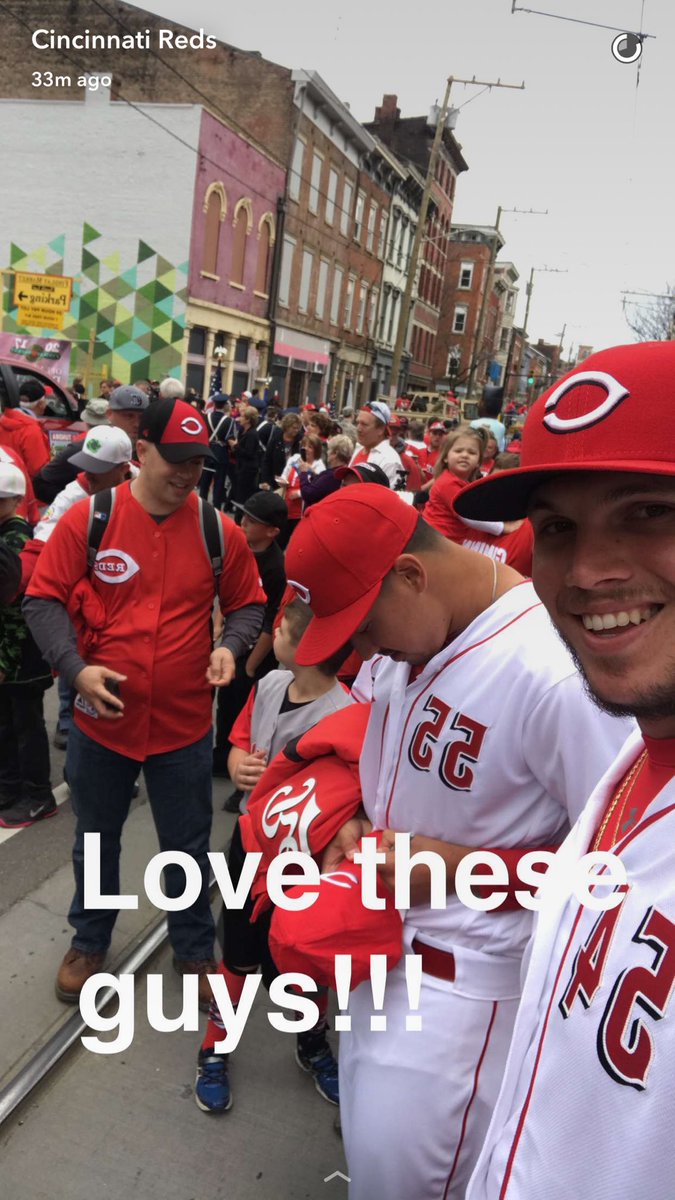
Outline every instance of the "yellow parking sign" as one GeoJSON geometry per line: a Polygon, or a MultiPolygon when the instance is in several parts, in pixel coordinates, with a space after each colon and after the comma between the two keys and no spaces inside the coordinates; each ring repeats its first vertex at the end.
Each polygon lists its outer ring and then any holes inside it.
{"type": "Polygon", "coordinates": [[[63,330],[64,317],[70,308],[72,295],[72,277],[23,272],[17,270],[14,277],[14,304],[18,307],[17,322],[23,326],[63,330]]]}

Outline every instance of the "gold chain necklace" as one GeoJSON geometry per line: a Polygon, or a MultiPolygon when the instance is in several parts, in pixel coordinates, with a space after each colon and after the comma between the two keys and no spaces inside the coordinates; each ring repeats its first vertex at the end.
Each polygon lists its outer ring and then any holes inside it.
{"type": "Polygon", "coordinates": [[[641,770],[647,758],[647,750],[645,749],[634,764],[619,790],[615,794],[606,812],[601,825],[595,838],[592,849],[597,851],[607,827],[625,791],[621,815],[625,810],[626,805],[641,770]]]}

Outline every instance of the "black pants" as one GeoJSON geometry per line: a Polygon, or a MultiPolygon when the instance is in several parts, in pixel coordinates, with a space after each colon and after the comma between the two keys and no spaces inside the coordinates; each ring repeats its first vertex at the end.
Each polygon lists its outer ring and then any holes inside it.
{"type": "Polygon", "coordinates": [[[0,802],[5,806],[24,800],[39,802],[51,799],[49,742],[44,720],[43,709],[44,692],[49,684],[40,682],[0,684],[0,802]]]}
{"type": "Polygon", "coordinates": [[[218,463],[214,469],[204,467],[199,485],[199,494],[203,500],[207,500],[211,484],[213,484],[213,491],[212,502],[215,508],[220,510],[226,497],[226,483],[229,478],[232,484],[233,466],[228,463],[218,463]]]}

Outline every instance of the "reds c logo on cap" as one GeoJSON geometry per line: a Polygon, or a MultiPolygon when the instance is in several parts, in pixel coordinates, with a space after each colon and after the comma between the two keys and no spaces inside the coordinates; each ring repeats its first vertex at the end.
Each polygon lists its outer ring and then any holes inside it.
{"type": "Polygon", "coordinates": [[[308,588],[298,582],[289,579],[287,582],[296,592],[299,599],[307,605],[311,605],[311,594],[308,588]]]}
{"type": "Polygon", "coordinates": [[[588,371],[576,374],[561,383],[551,394],[545,404],[546,415],[542,423],[550,432],[558,434],[570,433],[589,428],[604,419],[631,393],[612,376],[605,372],[597,371],[588,371]],[[589,412],[572,418],[559,417],[555,410],[561,400],[575,388],[585,384],[596,384],[606,392],[605,399],[589,412]]]}
{"type": "Polygon", "coordinates": [[[201,422],[195,418],[187,417],[182,420],[180,424],[180,429],[185,433],[191,436],[199,436],[203,431],[203,426],[201,422]]]}
{"type": "Polygon", "coordinates": [[[114,549],[107,549],[98,552],[93,569],[94,574],[102,581],[108,584],[118,584],[130,580],[140,569],[138,564],[127,553],[114,549]]]}

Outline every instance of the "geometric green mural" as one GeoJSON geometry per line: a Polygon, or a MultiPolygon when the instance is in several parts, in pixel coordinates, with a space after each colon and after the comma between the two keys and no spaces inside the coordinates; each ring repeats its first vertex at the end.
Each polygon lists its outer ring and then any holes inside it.
{"type": "MultiPolygon", "coordinates": [[[[31,334],[70,340],[73,344],[72,374],[83,372],[89,354],[93,348],[93,377],[113,377],[125,383],[144,378],[161,379],[165,374],[179,375],[184,342],[187,299],[188,262],[173,264],[140,239],[135,261],[122,262],[119,249],[105,246],[105,236],[85,221],[82,233],[80,274],[74,278],[72,304],[61,331],[30,329],[31,334]]],[[[48,274],[63,274],[66,249],[66,236],[61,233],[45,244],[28,251],[10,242],[9,259],[12,270],[39,271],[48,274]]],[[[3,308],[5,332],[27,332],[16,320],[17,310],[13,305],[13,277],[8,271],[4,276],[3,308]]]]}

